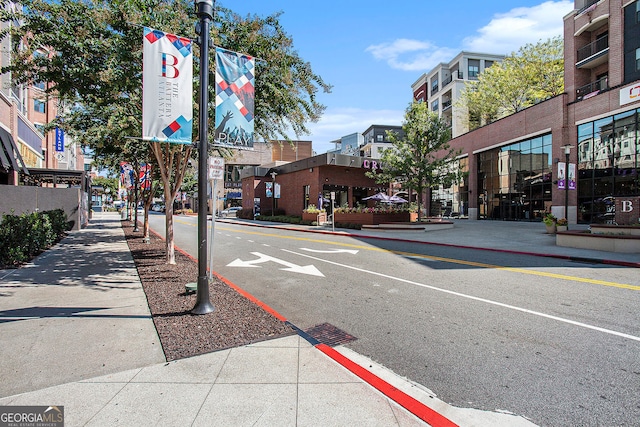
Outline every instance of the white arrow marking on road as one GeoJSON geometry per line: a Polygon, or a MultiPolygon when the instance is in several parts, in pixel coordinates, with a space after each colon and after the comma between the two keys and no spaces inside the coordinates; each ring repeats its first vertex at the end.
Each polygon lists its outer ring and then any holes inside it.
{"type": "Polygon", "coordinates": [[[326,277],[313,265],[301,266],[276,258],[256,252],[251,252],[251,254],[256,256],[259,258],[254,260],[244,261],[239,258],[226,265],[232,267],[259,267],[255,264],[259,264],[271,261],[288,267],[280,270],[322,277],[326,277]]]}
{"type": "Polygon", "coordinates": [[[328,254],[333,253],[349,253],[354,255],[358,253],[360,251],[356,250],[340,249],[322,250],[318,250],[307,248],[301,248],[301,250],[304,250],[309,252],[318,253],[324,253],[328,254]]]}

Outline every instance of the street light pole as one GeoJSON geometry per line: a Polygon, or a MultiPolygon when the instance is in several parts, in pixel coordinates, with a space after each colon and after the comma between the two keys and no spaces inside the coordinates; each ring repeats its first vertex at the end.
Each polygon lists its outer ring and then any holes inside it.
{"type": "Polygon", "coordinates": [[[276,183],[275,179],[277,175],[277,173],[275,172],[271,172],[272,182],[272,220],[275,214],[275,187],[276,183]]]}
{"type": "Polygon", "coordinates": [[[565,204],[564,215],[567,222],[567,231],[568,229],[568,223],[569,219],[568,212],[568,208],[569,186],[569,171],[570,153],[572,146],[568,144],[563,146],[565,153],[565,161],[566,159],[565,166],[566,170],[565,171],[565,204]]]}
{"type": "Polygon", "coordinates": [[[200,71],[199,115],[198,176],[198,275],[196,304],[191,312],[195,314],[205,314],[215,311],[210,301],[209,288],[209,280],[207,274],[207,206],[206,196],[207,192],[208,142],[208,112],[209,62],[210,24],[213,18],[213,0],[196,0],[197,14],[199,19],[200,71]]]}

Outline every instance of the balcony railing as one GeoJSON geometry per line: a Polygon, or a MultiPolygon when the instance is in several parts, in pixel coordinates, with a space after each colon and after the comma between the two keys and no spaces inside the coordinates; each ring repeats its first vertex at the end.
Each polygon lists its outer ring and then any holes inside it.
{"type": "Polygon", "coordinates": [[[605,50],[609,47],[608,42],[608,35],[605,35],[591,43],[577,50],[577,62],[580,62],[597,54],[605,50]]]}
{"type": "Polygon", "coordinates": [[[587,85],[581,87],[576,90],[576,95],[578,100],[586,99],[587,98],[596,95],[601,91],[609,88],[608,85],[608,77],[604,77],[600,79],[587,85]]]}
{"type": "Polygon", "coordinates": [[[445,100],[447,101],[443,101],[442,106],[443,111],[451,107],[452,105],[452,100],[445,100]]]}
{"type": "Polygon", "coordinates": [[[463,79],[463,73],[460,71],[454,71],[450,76],[443,80],[442,85],[442,87],[444,87],[453,81],[455,75],[456,80],[457,79],[463,79]]]}
{"type": "Polygon", "coordinates": [[[596,4],[600,0],[585,0],[583,5],[578,11],[576,15],[576,16],[579,15],[584,12],[592,6],[596,4]]]}

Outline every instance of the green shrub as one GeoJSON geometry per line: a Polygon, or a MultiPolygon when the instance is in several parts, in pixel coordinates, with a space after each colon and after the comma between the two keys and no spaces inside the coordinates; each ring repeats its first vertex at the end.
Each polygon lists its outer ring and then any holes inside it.
{"type": "Polygon", "coordinates": [[[60,240],[70,228],[66,215],[62,209],[44,212],[25,213],[21,215],[6,214],[2,216],[2,221],[0,225],[0,247],[5,248],[0,254],[0,266],[5,267],[16,266],[28,261],[46,249],[52,246],[60,240]]]}

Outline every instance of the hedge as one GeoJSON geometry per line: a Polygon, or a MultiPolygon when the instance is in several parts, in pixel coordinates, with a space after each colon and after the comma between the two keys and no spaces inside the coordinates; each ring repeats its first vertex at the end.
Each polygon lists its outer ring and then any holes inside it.
{"type": "Polygon", "coordinates": [[[1,268],[15,267],[30,260],[44,250],[49,248],[62,239],[71,228],[66,215],[62,208],[50,211],[26,213],[19,215],[3,214],[0,224],[0,248],[5,249],[0,252],[0,264],[1,268]]]}

